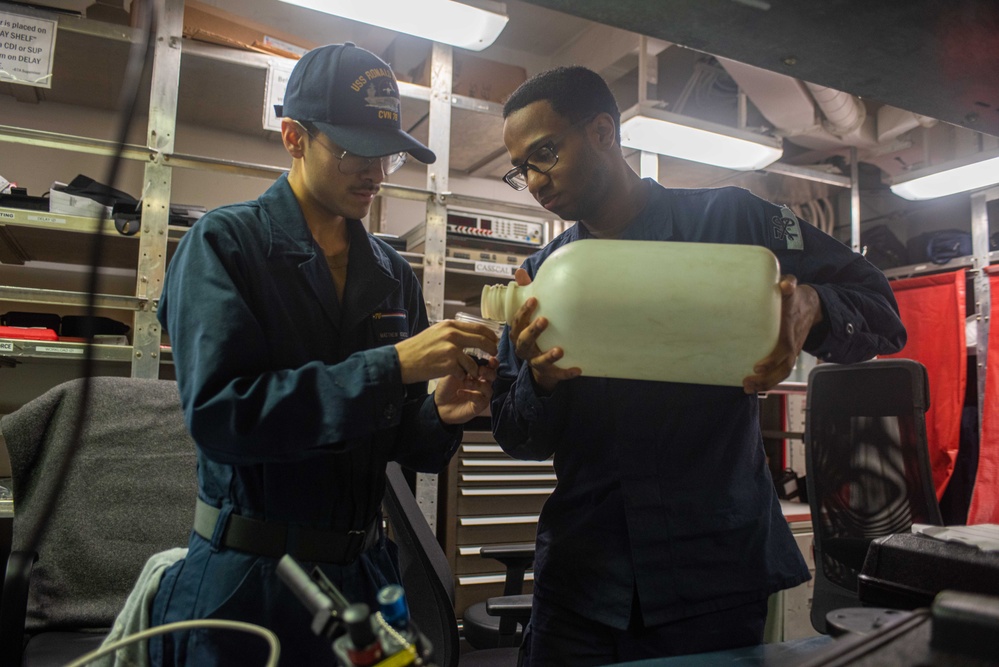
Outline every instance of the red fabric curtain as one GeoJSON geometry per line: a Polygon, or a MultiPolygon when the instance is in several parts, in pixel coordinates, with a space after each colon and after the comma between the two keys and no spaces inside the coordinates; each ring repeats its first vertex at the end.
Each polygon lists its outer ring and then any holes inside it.
{"type": "Polygon", "coordinates": [[[986,373],[986,381],[982,419],[982,429],[976,478],[967,520],[967,524],[999,523],[999,328],[995,331],[991,330],[992,323],[999,317],[999,267],[988,267],[991,300],[986,373]]]}
{"type": "Polygon", "coordinates": [[[930,405],[926,415],[928,446],[934,485],[938,499],[942,496],[953,470],[959,448],[961,416],[967,378],[965,324],[965,298],[966,284],[965,271],[961,271],[899,280],[891,283],[908,336],[906,346],[897,354],[883,356],[915,359],[926,367],[929,379],[930,405]]]}

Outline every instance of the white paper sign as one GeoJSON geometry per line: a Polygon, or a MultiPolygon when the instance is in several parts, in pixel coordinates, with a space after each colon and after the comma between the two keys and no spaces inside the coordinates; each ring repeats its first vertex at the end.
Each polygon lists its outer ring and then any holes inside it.
{"type": "Polygon", "coordinates": [[[274,105],[283,103],[286,87],[295,62],[282,58],[274,58],[269,62],[264,98],[263,121],[263,129],[268,130],[281,131],[281,119],[277,115],[274,109],[274,105]]]}
{"type": "Polygon", "coordinates": [[[57,21],[0,12],[0,81],[51,89],[52,71],[57,25],[57,21]]]}
{"type": "Polygon", "coordinates": [[[14,352],[14,344],[10,342],[0,342],[0,352],[14,352]]]}

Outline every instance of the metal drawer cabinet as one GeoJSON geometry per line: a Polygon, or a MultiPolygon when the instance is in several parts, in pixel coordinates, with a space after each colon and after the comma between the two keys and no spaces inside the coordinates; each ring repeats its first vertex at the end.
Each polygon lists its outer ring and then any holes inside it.
{"type": "MultiPolygon", "coordinates": [[[[455,576],[456,615],[460,616],[468,605],[502,594],[505,569],[498,561],[480,557],[479,550],[482,546],[500,544],[534,544],[540,509],[555,487],[555,476],[551,461],[523,461],[514,459],[505,454],[488,431],[468,431],[446,474],[445,493],[440,535],[455,576]]],[[[527,570],[525,592],[532,592],[533,571],[527,570]]]]}

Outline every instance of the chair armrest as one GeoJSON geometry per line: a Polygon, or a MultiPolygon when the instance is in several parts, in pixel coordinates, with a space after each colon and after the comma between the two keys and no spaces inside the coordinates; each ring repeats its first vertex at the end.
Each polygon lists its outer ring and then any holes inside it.
{"type": "Polygon", "coordinates": [[[505,616],[510,615],[522,617],[529,619],[532,605],[533,594],[522,595],[506,596],[489,598],[486,602],[486,609],[488,614],[494,616],[505,616]]]}
{"type": "Polygon", "coordinates": [[[525,628],[530,621],[533,595],[514,595],[490,598],[486,600],[486,611],[488,615],[501,617],[498,631],[499,637],[498,645],[502,647],[516,645],[516,638],[518,625],[525,628]]]}
{"type": "Polygon", "coordinates": [[[0,604],[0,639],[0,665],[21,665],[24,645],[24,633],[30,577],[37,553],[14,551],[8,557],[6,571],[0,604]]]}

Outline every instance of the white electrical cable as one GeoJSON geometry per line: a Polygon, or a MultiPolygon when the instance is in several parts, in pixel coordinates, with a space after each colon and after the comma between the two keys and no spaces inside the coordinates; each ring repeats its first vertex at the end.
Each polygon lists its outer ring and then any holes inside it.
{"type": "Polygon", "coordinates": [[[85,655],[70,663],[65,667],[81,667],[95,660],[130,644],[158,635],[176,631],[197,628],[212,628],[243,631],[260,636],[267,641],[270,651],[265,667],[276,667],[280,654],[280,644],[276,635],[268,629],[260,626],[244,622],[216,619],[202,619],[176,622],[147,629],[101,647],[85,655]]]}
{"type": "Polygon", "coordinates": [[[813,205],[812,201],[807,201],[802,204],[802,211],[803,215],[802,217],[806,220],[816,224],[816,220],[815,209],[813,205]]]}
{"type": "Polygon", "coordinates": [[[694,70],[686,82],[684,87],[673,105],[673,111],[676,113],[682,113],[689,101],[693,93],[696,101],[701,97],[700,89],[705,85],[705,79],[710,73],[702,62],[695,63],[694,70]]]}
{"type": "Polygon", "coordinates": [[[835,223],[834,210],[831,201],[825,197],[815,199],[797,204],[789,205],[790,210],[800,219],[810,222],[813,226],[831,236],[835,228],[835,223]]]}
{"type": "Polygon", "coordinates": [[[821,211],[822,223],[821,230],[831,236],[833,233],[835,223],[832,204],[828,198],[822,196],[817,202],[821,211]]]}

